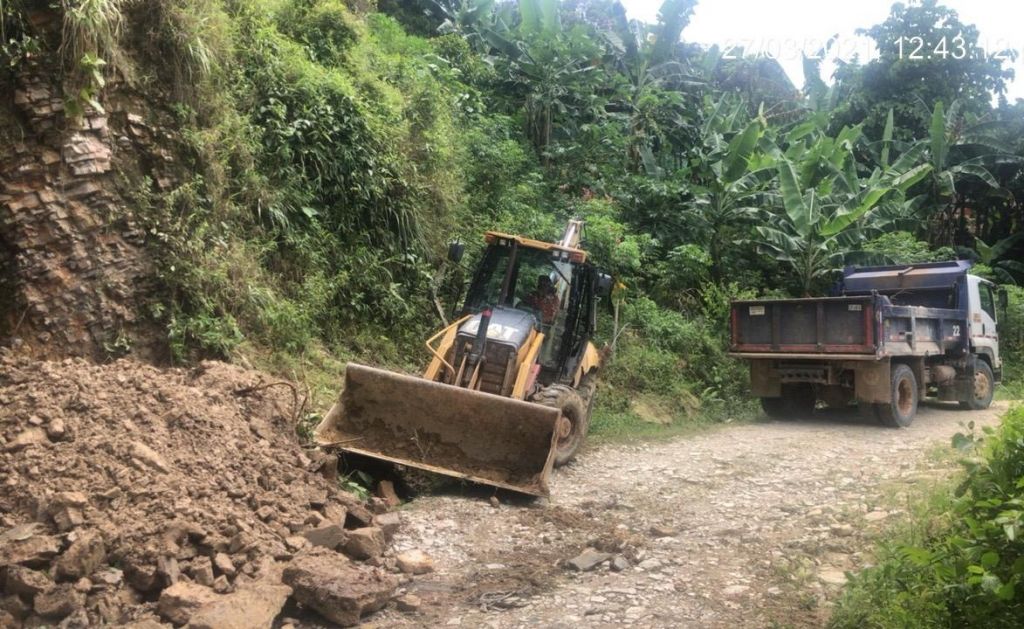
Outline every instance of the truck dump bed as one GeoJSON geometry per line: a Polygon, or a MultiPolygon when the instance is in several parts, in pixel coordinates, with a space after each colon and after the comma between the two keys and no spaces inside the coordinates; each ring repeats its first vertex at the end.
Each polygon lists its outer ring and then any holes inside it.
{"type": "Polygon", "coordinates": [[[732,352],[798,353],[817,354],[853,354],[873,356],[877,351],[875,316],[877,306],[873,297],[810,298],[806,299],[738,301],[732,303],[732,352]]]}
{"type": "Polygon", "coordinates": [[[855,360],[873,360],[891,356],[922,356],[966,351],[968,335],[965,276],[969,263],[955,262],[893,267],[848,268],[837,291],[842,296],[817,298],[733,301],[731,307],[731,354],[751,358],[839,358],[855,360]]]}

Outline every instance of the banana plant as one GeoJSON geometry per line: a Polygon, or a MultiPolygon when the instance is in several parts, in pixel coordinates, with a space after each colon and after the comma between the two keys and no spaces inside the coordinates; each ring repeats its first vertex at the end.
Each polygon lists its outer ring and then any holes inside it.
{"type": "Polygon", "coordinates": [[[674,50],[694,8],[695,0],[665,0],[660,9],[658,23],[652,27],[627,18],[624,8],[619,2],[611,8],[612,28],[603,32],[611,56],[610,65],[615,71],[609,75],[616,83],[616,95],[609,107],[624,117],[628,131],[627,152],[627,165],[633,172],[642,169],[649,175],[661,174],[654,157],[655,139],[666,134],[669,129],[677,129],[685,124],[683,113],[683,92],[676,88],[701,82],[687,75],[682,64],[674,58],[674,50]]]}
{"type": "Polygon", "coordinates": [[[964,127],[964,123],[959,117],[961,106],[960,101],[954,101],[946,113],[942,102],[937,102],[933,110],[929,132],[930,157],[934,176],[939,194],[943,197],[950,198],[958,195],[957,182],[965,177],[976,178],[992,189],[999,189],[1000,185],[984,164],[998,152],[1012,153],[1012,149],[997,144],[995,140],[983,134],[983,130],[988,129],[989,125],[972,125],[964,127]],[[983,150],[983,154],[969,158],[964,157],[970,147],[977,147],[983,150]]]}
{"type": "Polygon", "coordinates": [[[767,185],[766,178],[760,175],[770,167],[771,161],[760,149],[768,126],[762,113],[744,124],[745,104],[741,101],[723,95],[716,103],[707,103],[712,106],[703,129],[700,158],[687,174],[691,181],[690,192],[694,198],[687,208],[687,218],[697,232],[706,235],[712,262],[711,273],[716,282],[722,280],[724,246],[729,243],[726,235],[736,228],[746,228],[758,214],[756,201],[767,185]]]}
{"type": "Polygon", "coordinates": [[[932,166],[932,180],[930,189],[933,199],[932,207],[939,206],[939,211],[921,217],[928,225],[931,244],[953,244],[958,232],[962,235],[966,233],[966,216],[963,211],[968,199],[992,195],[1005,197],[1009,194],[1000,184],[988,167],[997,163],[1021,163],[1021,156],[1015,155],[1014,147],[1005,145],[994,133],[1005,125],[1000,122],[983,122],[967,114],[961,115],[962,107],[960,101],[954,101],[946,111],[942,102],[936,103],[932,113],[928,140],[919,142],[927,147],[929,159],[932,166]]]}
{"type": "Polygon", "coordinates": [[[456,33],[464,37],[473,49],[480,53],[486,53],[493,44],[487,34],[496,31],[498,22],[502,20],[502,14],[495,11],[495,0],[433,0],[433,6],[444,19],[437,31],[443,34],[456,33]]]}
{"type": "Polygon", "coordinates": [[[561,0],[520,0],[516,3],[495,3],[482,0],[468,0],[474,9],[462,33],[471,41],[479,42],[505,85],[500,94],[504,95],[508,108],[522,113],[527,135],[538,154],[546,161],[550,160],[549,148],[556,136],[571,137],[584,121],[603,117],[605,100],[597,88],[598,72],[603,51],[599,41],[581,24],[566,25],[561,21],[561,0]]]}
{"type": "Polygon", "coordinates": [[[888,196],[903,198],[911,187],[926,177],[932,168],[930,164],[912,165],[910,158],[886,170],[876,168],[867,178],[860,175],[853,151],[854,145],[860,140],[861,127],[846,127],[833,139],[820,132],[797,128],[791,131],[787,139],[790,144],[785,152],[778,150],[776,168],[782,211],[769,211],[765,224],[755,227],[760,248],[791,268],[804,295],[808,295],[821,280],[843,265],[848,254],[858,248],[868,235],[863,220],[888,196]]]}
{"type": "Polygon", "coordinates": [[[1012,257],[1014,248],[1024,237],[1024,233],[1017,233],[994,243],[991,247],[979,238],[975,238],[975,250],[979,256],[979,261],[990,268],[995,279],[1004,284],[1019,284],[1019,279],[1024,280],[1024,263],[1012,257]]]}

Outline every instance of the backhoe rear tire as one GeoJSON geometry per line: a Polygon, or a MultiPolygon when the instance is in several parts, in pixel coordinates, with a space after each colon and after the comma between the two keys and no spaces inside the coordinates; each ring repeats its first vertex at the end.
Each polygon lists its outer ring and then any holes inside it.
{"type": "Polygon", "coordinates": [[[554,463],[556,467],[563,466],[573,459],[583,442],[589,426],[590,414],[590,405],[585,402],[577,391],[566,385],[554,384],[541,390],[533,396],[532,402],[560,410],[561,415],[556,426],[557,439],[554,463]]]}

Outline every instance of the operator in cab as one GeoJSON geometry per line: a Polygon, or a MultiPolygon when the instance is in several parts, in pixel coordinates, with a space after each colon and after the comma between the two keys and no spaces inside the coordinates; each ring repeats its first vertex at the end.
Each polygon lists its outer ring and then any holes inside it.
{"type": "Polygon", "coordinates": [[[559,308],[559,299],[555,290],[554,284],[549,276],[545,274],[541,274],[538,278],[536,287],[524,300],[527,305],[540,313],[541,323],[545,325],[549,325],[553,323],[559,308]]]}

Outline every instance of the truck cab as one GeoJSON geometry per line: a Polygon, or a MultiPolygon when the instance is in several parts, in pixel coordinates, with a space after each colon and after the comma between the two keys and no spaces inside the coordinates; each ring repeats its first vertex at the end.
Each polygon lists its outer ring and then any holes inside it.
{"type": "Polygon", "coordinates": [[[989,281],[968,273],[967,280],[970,350],[974,354],[987,358],[994,374],[995,382],[1001,381],[1002,364],[999,351],[998,318],[996,305],[997,286],[989,281]]]}

